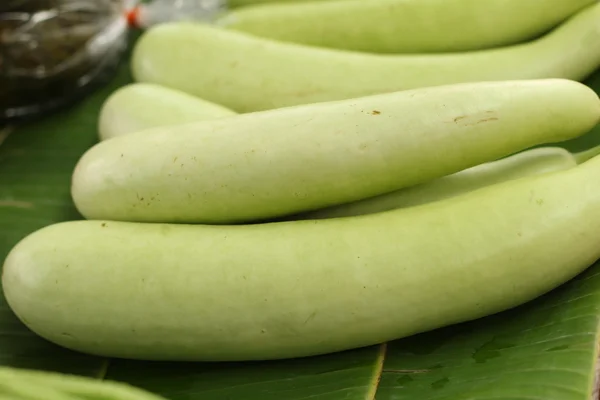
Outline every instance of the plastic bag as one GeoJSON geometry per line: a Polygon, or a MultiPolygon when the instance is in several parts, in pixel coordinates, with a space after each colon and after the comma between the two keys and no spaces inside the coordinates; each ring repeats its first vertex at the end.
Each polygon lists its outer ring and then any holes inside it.
{"type": "Polygon", "coordinates": [[[133,5],[131,4],[127,5],[130,10],[129,15],[129,20],[130,24],[135,26],[145,28],[161,23],[173,21],[182,21],[209,22],[225,9],[227,4],[225,0],[156,0],[146,3],[133,5]]]}
{"type": "Polygon", "coordinates": [[[120,54],[126,45],[127,24],[122,15],[123,10],[119,0],[11,0],[3,4],[3,10],[0,14],[0,119],[16,118],[41,113],[77,99],[117,65],[120,54]]]}
{"type": "Polygon", "coordinates": [[[226,0],[158,0],[142,3],[137,0],[0,0],[0,121],[42,114],[75,101],[110,77],[127,45],[127,33],[130,26],[146,28],[159,23],[176,20],[209,21],[225,8],[226,0]]]}

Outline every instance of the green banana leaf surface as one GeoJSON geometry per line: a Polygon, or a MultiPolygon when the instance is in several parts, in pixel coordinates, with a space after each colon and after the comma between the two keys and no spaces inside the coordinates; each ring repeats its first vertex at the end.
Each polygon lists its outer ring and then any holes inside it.
{"type": "MultiPolygon", "coordinates": [[[[169,363],[103,359],[65,350],[39,338],[18,321],[0,294],[0,365],[47,370],[126,382],[174,400],[421,400],[585,400],[598,399],[596,374],[600,312],[600,262],[574,280],[528,304],[500,314],[393,342],[331,355],[284,361],[241,363],[169,363]]],[[[97,118],[102,103],[115,89],[132,81],[126,61],[111,82],[74,106],[38,121],[0,129],[0,259],[4,260],[11,247],[29,233],[52,223],[80,218],[70,199],[70,179],[73,168],[82,153],[97,141],[97,118]]],[[[581,138],[560,144],[572,151],[579,151],[600,144],[600,127],[581,138]]],[[[600,70],[586,82],[600,93],[600,70]]]]}

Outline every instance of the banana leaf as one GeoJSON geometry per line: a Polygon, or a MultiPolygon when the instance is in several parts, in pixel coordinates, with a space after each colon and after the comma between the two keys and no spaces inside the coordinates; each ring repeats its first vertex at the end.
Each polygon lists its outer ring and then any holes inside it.
{"type": "MultiPolygon", "coordinates": [[[[126,382],[175,400],[301,400],[489,400],[585,400],[598,398],[596,372],[600,315],[600,262],[572,281],[530,303],[500,314],[385,344],[328,355],[292,360],[244,363],[178,363],[144,362],[98,358],[66,350],[39,338],[19,322],[0,294],[0,365],[47,370],[126,382]]],[[[96,123],[101,103],[117,88],[132,81],[125,62],[114,78],[105,86],[72,107],[38,121],[0,129],[0,260],[4,259],[11,247],[27,234],[52,223],[80,218],[70,199],[70,177],[75,164],[82,153],[97,141],[96,123]]],[[[578,151],[600,144],[600,127],[582,138],[560,144],[570,150],[578,151]]],[[[600,93],[600,70],[586,82],[600,93]]]]}

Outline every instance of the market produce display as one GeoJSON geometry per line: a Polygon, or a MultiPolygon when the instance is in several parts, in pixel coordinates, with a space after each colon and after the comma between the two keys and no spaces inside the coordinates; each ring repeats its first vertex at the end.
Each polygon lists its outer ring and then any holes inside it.
{"type": "Polygon", "coordinates": [[[35,333],[68,348],[98,355],[165,360],[249,360],[307,356],[370,345],[501,311],[535,298],[576,275],[600,257],[594,233],[600,228],[599,195],[592,178],[600,167],[599,156],[566,170],[524,177],[421,206],[355,217],[231,226],[189,225],[202,217],[203,223],[271,216],[314,205],[321,197],[331,203],[367,196],[379,179],[381,192],[424,181],[540,143],[564,140],[587,132],[600,121],[600,98],[586,86],[565,79],[453,85],[309,106],[303,106],[176,126],[177,133],[157,128],[104,141],[84,156],[74,175],[73,198],[85,213],[94,207],[105,214],[83,221],[58,224],[32,234],[14,248],[4,264],[3,285],[8,304],[35,333]],[[136,223],[140,215],[151,221],[187,223],[183,225],[136,223]],[[102,196],[102,183],[112,182],[110,195],[102,196]],[[128,190],[135,195],[136,204],[123,202],[128,190]],[[185,162],[205,167],[186,171],[185,162]],[[103,293],[110,293],[110,302],[96,300],[103,293]],[[219,161],[223,167],[201,174],[219,161]],[[268,171],[285,171],[280,180],[268,171]],[[253,163],[250,148],[259,149],[253,163]],[[295,125],[313,129],[293,130],[295,125]],[[146,214],[134,211],[137,204],[146,214]]]}
{"type": "MultiPolygon", "coordinates": [[[[510,310],[534,300],[581,274],[600,258],[600,147],[569,153],[560,144],[586,135],[600,124],[600,96],[581,82],[600,66],[600,2],[588,0],[475,1],[471,0],[294,0],[239,0],[215,23],[171,22],[148,29],[135,44],[130,67],[135,81],[111,93],[98,112],[96,143],[88,148],[72,170],[69,199],[83,218],[48,225],[22,238],[4,259],[1,284],[6,302],[18,319],[37,336],[76,353],[130,360],[213,362],[276,360],[316,356],[380,344],[510,310]]],[[[0,400],[66,399],[158,400],[163,398],[119,383],[20,369],[0,368],[0,400]]]]}

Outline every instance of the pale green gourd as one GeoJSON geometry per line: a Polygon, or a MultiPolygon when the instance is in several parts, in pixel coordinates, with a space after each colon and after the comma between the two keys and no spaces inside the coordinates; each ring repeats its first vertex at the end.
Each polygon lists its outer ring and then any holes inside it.
{"type": "Polygon", "coordinates": [[[513,180],[429,204],[356,217],[233,226],[157,224],[105,221],[72,221],[46,227],[26,237],[12,249],[5,262],[2,283],[7,302],[19,318],[38,335],[66,348],[101,356],[155,360],[184,360],[201,361],[278,359],[316,355],[376,344],[492,314],[526,303],[573,278],[600,258],[598,239],[600,228],[600,156],[568,170],[513,180]]]}
{"type": "MultiPolygon", "coordinates": [[[[327,218],[365,214],[420,204],[458,195],[482,187],[512,179],[570,168],[600,152],[600,147],[574,155],[564,149],[559,147],[544,147],[522,152],[503,159],[482,164],[463,171],[412,187],[370,198],[284,218],[285,220],[327,218]]],[[[166,103],[164,99],[174,92],[169,89],[153,86],[146,88],[144,84],[132,84],[123,88],[107,101],[101,114],[102,124],[107,137],[130,133],[152,127],[176,125],[196,120],[209,119],[211,110],[196,102],[194,97],[175,96],[176,101],[166,103]],[[178,112],[174,107],[180,107],[185,113],[178,112]],[[140,102],[144,107],[137,106],[135,102],[140,102]]],[[[219,109],[215,109],[215,117],[219,117],[219,109]]]]}
{"type": "Polygon", "coordinates": [[[556,29],[539,39],[526,43],[500,48],[470,52],[439,54],[381,55],[320,48],[270,40],[207,25],[188,23],[167,23],[148,30],[135,45],[132,61],[132,69],[135,79],[142,82],[151,82],[181,90],[240,112],[263,110],[287,106],[353,98],[380,93],[463,82],[492,81],[546,78],[562,78],[582,80],[600,66],[600,2],[576,14],[556,29]]]}
{"type": "MultiPolygon", "coordinates": [[[[587,152],[572,154],[561,147],[544,147],[526,151],[497,161],[486,163],[425,183],[378,196],[307,213],[287,217],[282,220],[303,219],[317,219],[366,214],[421,204],[455,196],[482,187],[512,179],[570,168],[587,159],[598,153],[600,148],[595,148],[587,152]]],[[[175,95],[173,103],[163,101],[176,91],[152,85],[147,88],[144,84],[132,84],[121,89],[106,102],[101,115],[104,139],[153,127],[176,125],[196,120],[209,119],[212,110],[201,103],[196,103],[195,98],[175,95]],[[175,106],[186,111],[182,114],[175,106]],[[136,102],[142,103],[142,108],[136,102]]],[[[214,117],[219,117],[220,111],[217,107],[214,117]]]]}
{"type": "Polygon", "coordinates": [[[585,134],[596,125],[600,117],[600,99],[589,87],[573,81],[551,80],[470,83],[385,94],[356,99],[286,108],[136,132],[99,143],[85,153],[79,161],[73,175],[71,193],[78,210],[85,218],[143,222],[238,223],[273,218],[360,200],[425,182],[541,144],[560,142],[585,134]]]}
{"type": "Polygon", "coordinates": [[[379,53],[420,53],[470,51],[510,45],[531,40],[545,33],[584,8],[598,2],[595,0],[381,0],[336,0],[332,1],[292,2],[260,4],[231,11],[225,14],[217,23],[228,28],[272,39],[332,48],[379,53]]]}

